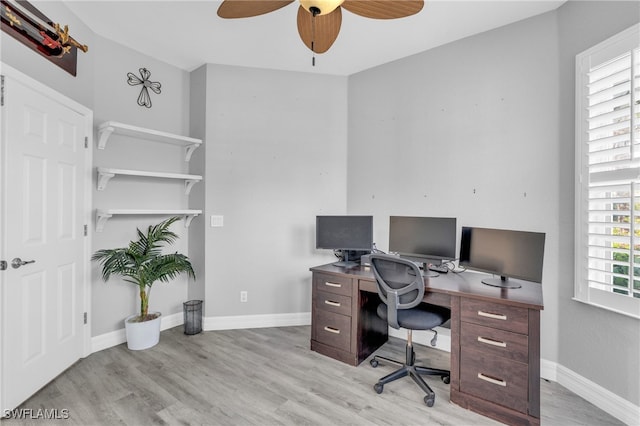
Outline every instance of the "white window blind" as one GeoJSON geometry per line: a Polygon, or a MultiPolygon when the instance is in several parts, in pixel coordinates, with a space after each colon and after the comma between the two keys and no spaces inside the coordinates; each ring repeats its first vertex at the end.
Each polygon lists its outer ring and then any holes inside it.
{"type": "Polygon", "coordinates": [[[625,314],[640,318],[640,33],[639,24],[576,56],[576,67],[576,216],[576,274],[575,299],[593,304],[625,314]]]}

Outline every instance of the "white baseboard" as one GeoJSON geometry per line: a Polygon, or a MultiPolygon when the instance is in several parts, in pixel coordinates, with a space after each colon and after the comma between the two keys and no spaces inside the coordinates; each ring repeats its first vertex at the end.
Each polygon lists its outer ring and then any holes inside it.
{"type": "Polygon", "coordinates": [[[558,382],[557,375],[558,364],[541,358],[540,363],[540,374],[541,378],[554,382],[558,382]]]}
{"type": "Polygon", "coordinates": [[[569,390],[626,424],[631,425],[640,425],[640,406],[634,404],[624,399],[608,390],[565,367],[556,363],[545,360],[541,360],[541,377],[550,380],[555,381],[569,390]]]}
{"type": "Polygon", "coordinates": [[[184,313],[176,313],[168,316],[163,316],[161,320],[161,330],[165,330],[171,328],[184,324],[184,313]]]}
{"type": "Polygon", "coordinates": [[[91,354],[120,344],[126,342],[125,329],[123,328],[118,330],[100,335],[92,337],[91,340],[91,354]]]}
{"type": "MultiPolygon", "coordinates": [[[[309,325],[311,324],[311,312],[304,313],[279,314],[261,315],[236,316],[216,317],[207,317],[203,318],[203,330],[207,331],[216,330],[258,328],[309,325]]],[[[115,331],[92,337],[91,342],[91,353],[97,352],[126,342],[125,330],[123,328],[115,331]]],[[[183,313],[177,313],[171,315],[163,316],[161,320],[161,331],[184,324],[184,318],[183,313]]]]}
{"type": "Polygon", "coordinates": [[[203,327],[204,331],[238,329],[276,327],[292,326],[311,325],[311,312],[304,312],[302,313],[276,314],[255,315],[235,316],[207,317],[203,318],[203,327]]]}
{"type": "MultiPolygon", "coordinates": [[[[126,342],[125,328],[117,330],[99,335],[91,338],[91,354],[126,342]]],[[[184,318],[183,313],[177,313],[161,317],[161,330],[165,330],[183,324],[184,318]]]]}

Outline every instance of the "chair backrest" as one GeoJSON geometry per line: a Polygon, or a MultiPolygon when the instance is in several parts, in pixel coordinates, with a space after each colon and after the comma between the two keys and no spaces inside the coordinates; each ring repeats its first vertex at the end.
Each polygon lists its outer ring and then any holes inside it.
{"type": "Polygon", "coordinates": [[[413,308],[421,303],[424,295],[424,281],[419,267],[413,262],[396,256],[380,254],[372,254],[370,258],[371,267],[375,276],[379,295],[381,299],[387,307],[387,321],[389,325],[397,329],[401,327],[398,325],[397,314],[398,310],[413,308]]]}

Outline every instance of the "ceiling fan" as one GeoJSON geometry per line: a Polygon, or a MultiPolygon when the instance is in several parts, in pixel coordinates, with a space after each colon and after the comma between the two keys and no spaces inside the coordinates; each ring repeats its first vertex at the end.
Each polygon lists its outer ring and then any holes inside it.
{"type": "MultiPolygon", "coordinates": [[[[300,5],[298,9],[297,20],[298,32],[304,44],[314,53],[324,53],[331,47],[339,34],[342,17],[342,8],[360,16],[377,19],[394,19],[408,16],[418,13],[424,6],[424,0],[300,0],[300,5]]],[[[223,18],[241,18],[257,16],[277,10],[295,1],[296,0],[224,0],[218,9],[217,14],[223,18]]]]}

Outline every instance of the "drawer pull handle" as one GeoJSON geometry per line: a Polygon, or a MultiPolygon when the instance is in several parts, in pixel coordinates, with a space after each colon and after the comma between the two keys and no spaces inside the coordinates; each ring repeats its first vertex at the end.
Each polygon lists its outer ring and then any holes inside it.
{"type": "Polygon", "coordinates": [[[478,373],[478,378],[487,382],[501,386],[506,387],[507,383],[503,380],[490,377],[485,375],[481,373],[478,373]]]}
{"type": "Polygon", "coordinates": [[[332,287],[341,288],[342,285],[337,283],[329,282],[325,282],[325,285],[332,287]]]}
{"type": "Polygon", "coordinates": [[[507,343],[502,341],[498,341],[478,336],[476,341],[490,345],[499,347],[506,348],[507,344],[507,343]]]}
{"type": "Polygon", "coordinates": [[[338,302],[331,301],[329,300],[325,300],[324,303],[328,305],[336,307],[340,307],[342,305],[338,302]]]}
{"type": "Polygon", "coordinates": [[[481,316],[494,319],[503,320],[507,320],[507,316],[505,315],[486,312],[479,310],[478,312],[478,316],[481,316]]]}
{"type": "Polygon", "coordinates": [[[341,330],[326,326],[324,328],[325,331],[336,334],[340,334],[340,331],[341,330]]]}

